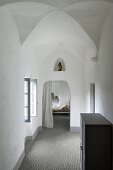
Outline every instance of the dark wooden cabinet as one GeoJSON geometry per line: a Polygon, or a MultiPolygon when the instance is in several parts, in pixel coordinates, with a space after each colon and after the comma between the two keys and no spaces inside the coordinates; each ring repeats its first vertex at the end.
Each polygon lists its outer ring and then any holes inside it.
{"type": "Polygon", "coordinates": [[[100,114],[94,113],[96,114],[90,113],[81,113],[81,134],[80,155],[80,164],[81,170],[112,170],[112,124],[100,114]]]}

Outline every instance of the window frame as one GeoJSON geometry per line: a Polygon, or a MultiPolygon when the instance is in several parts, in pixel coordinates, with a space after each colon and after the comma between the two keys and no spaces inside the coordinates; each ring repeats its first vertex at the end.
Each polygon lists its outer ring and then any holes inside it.
{"type": "MultiPolygon", "coordinates": [[[[35,84],[34,84],[36,89],[35,94],[36,95],[34,99],[35,101],[36,102],[32,102],[31,98],[33,97],[30,98],[30,106],[31,106],[30,111],[30,117],[37,117],[37,79],[35,79],[31,78],[30,81],[30,83],[34,83],[35,80],[35,84]],[[35,108],[36,106],[35,110],[35,114],[34,116],[31,112],[32,105],[31,107],[32,104],[35,104],[35,108]]],[[[30,96],[33,94],[35,93],[31,90],[31,86],[30,89],[30,96]]]]}
{"type": "MultiPolygon", "coordinates": [[[[24,108],[28,108],[28,112],[27,119],[24,119],[25,122],[30,122],[30,78],[24,78],[24,83],[26,81],[28,84],[28,93],[25,93],[25,90],[24,93],[24,97],[25,95],[26,94],[28,95],[28,107],[27,105],[26,107],[24,102],[24,108]]],[[[24,101],[25,102],[25,98],[24,101]]],[[[25,114],[25,113],[24,112],[24,114],[25,114]]],[[[25,117],[25,116],[24,115],[24,117],[25,117]]]]}

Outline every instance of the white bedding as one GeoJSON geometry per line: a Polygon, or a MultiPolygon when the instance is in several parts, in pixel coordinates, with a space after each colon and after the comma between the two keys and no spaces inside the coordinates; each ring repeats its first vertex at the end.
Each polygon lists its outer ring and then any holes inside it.
{"type": "Polygon", "coordinates": [[[67,110],[70,110],[70,101],[71,100],[67,101],[61,105],[55,103],[52,105],[52,109],[53,111],[62,110],[63,108],[67,108],[67,110]]]}

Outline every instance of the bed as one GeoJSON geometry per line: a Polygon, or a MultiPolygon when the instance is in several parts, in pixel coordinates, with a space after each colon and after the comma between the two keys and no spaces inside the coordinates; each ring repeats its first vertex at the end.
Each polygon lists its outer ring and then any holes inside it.
{"type": "Polygon", "coordinates": [[[52,108],[53,114],[57,114],[55,113],[61,114],[70,113],[70,99],[66,99],[62,102],[61,103],[62,99],[61,100],[58,96],[54,96],[52,93],[52,108]]]}

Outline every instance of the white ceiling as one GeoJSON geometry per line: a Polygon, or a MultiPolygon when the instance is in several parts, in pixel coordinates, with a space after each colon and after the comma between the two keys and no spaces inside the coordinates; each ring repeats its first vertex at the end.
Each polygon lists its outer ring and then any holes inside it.
{"type": "Polygon", "coordinates": [[[25,45],[30,47],[30,48],[34,46],[57,43],[63,43],[63,44],[67,43],[71,43],[75,45],[76,51],[78,51],[78,46],[82,47],[82,49],[89,49],[90,57],[95,57],[96,49],[95,50],[95,45],[88,35],[87,34],[82,28],[73,18],[61,11],[57,10],[56,10],[52,12],[43,19],[41,21],[35,28],[29,36],[24,44],[25,45]]]}
{"type": "MultiPolygon", "coordinates": [[[[90,1],[78,0],[35,0],[31,2],[27,0],[27,2],[22,2],[22,0],[16,3],[7,4],[6,6],[13,16],[19,32],[21,42],[25,48],[29,48],[32,52],[31,48],[37,49],[36,56],[41,56],[37,53],[44,53],[44,57],[49,54],[48,50],[50,46],[50,52],[51,54],[54,46],[54,51],[61,49],[61,51],[66,50],[75,55],[81,57],[82,61],[85,56],[93,57],[97,55],[96,54],[99,44],[103,26],[106,18],[111,9],[113,9],[113,3],[108,2],[108,0],[101,1],[91,0],[90,1]],[[45,49],[44,51],[44,46],[46,50],[47,48],[47,53],[45,49]]],[[[6,0],[2,1],[0,0],[0,4],[7,2],[15,2],[15,0],[6,0]]]]}
{"type": "MultiPolygon", "coordinates": [[[[64,8],[69,6],[74,3],[81,2],[85,2],[86,0],[0,0],[0,6],[12,3],[21,2],[38,2],[49,5],[55,7],[60,8],[64,8]]],[[[102,1],[109,2],[113,2],[113,0],[104,0],[102,1]]],[[[93,1],[94,0],[87,0],[89,1],[93,1]]],[[[96,0],[94,1],[99,1],[100,0],[96,0]]]]}
{"type": "Polygon", "coordinates": [[[64,9],[64,11],[77,21],[81,26],[87,33],[94,42],[98,49],[99,43],[99,42],[103,26],[104,23],[107,15],[109,12],[112,6],[111,3],[104,2],[100,1],[91,1],[93,2],[85,1],[87,2],[77,3],[76,3],[64,9]]]}
{"type": "Polygon", "coordinates": [[[46,5],[44,5],[40,3],[28,3],[25,2],[21,3],[16,3],[8,5],[7,5],[15,20],[17,27],[19,31],[20,37],[20,39],[22,43],[26,40],[28,36],[33,30],[38,23],[47,15],[55,9],[56,9],[56,8],[46,5]]]}
{"type": "MultiPolygon", "coordinates": [[[[58,11],[61,11],[67,15],[69,15],[72,19],[80,24],[80,25],[93,41],[95,44],[98,49],[101,34],[103,25],[106,17],[112,6],[111,3],[106,2],[102,1],[95,1],[89,0],[91,1],[86,1],[78,3],[72,3],[77,1],[73,0],[60,0],[63,7],[66,6],[65,8],[61,10],[61,9],[58,11]]],[[[42,20],[54,11],[55,11],[59,9],[49,5],[46,5],[42,4],[44,3],[34,3],[26,2],[23,2],[19,3],[15,3],[8,5],[7,6],[14,17],[15,21],[19,31],[21,43],[22,42],[23,44],[35,28],[41,21],[42,20]]],[[[48,2],[48,4],[51,2],[52,3],[56,6],[55,4],[59,2],[59,0],[56,1],[52,0],[46,0],[46,3],[48,2]]],[[[45,2],[44,0],[41,0],[41,2],[45,2]]]]}

